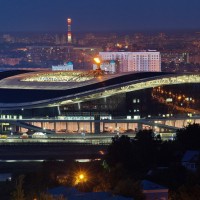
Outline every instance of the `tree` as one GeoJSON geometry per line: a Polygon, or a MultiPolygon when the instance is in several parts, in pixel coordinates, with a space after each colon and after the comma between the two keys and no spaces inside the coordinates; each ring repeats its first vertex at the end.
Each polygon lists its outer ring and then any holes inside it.
{"type": "Polygon", "coordinates": [[[158,148],[161,143],[160,139],[156,137],[152,130],[143,130],[136,133],[136,136],[134,140],[129,137],[125,135],[123,135],[120,137],[117,136],[113,138],[112,144],[108,147],[108,152],[106,156],[106,160],[109,166],[113,167],[120,163],[125,169],[130,171],[131,172],[134,170],[138,170],[142,172],[144,170],[148,169],[156,164],[157,158],[158,148]]]}
{"type": "Polygon", "coordinates": [[[37,199],[40,200],[68,200],[61,195],[57,196],[58,197],[53,197],[52,195],[45,193],[41,193],[37,199]]]}
{"type": "Polygon", "coordinates": [[[129,179],[123,179],[116,183],[116,185],[114,189],[114,193],[117,194],[124,195],[122,196],[132,197],[136,200],[144,200],[145,198],[144,194],[142,192],[141,186],[139,182],[134,182],[133,180],[129,179]]]}
{"type": "Polygon", "coordinates": [[[183,149],[184,150],[190,149],[193,150],[200,150],[200,125],[198,124],[192,123],[194,124],[190,124],[186,127],[181,129],[178,129],[176,132],[176,136],[175,140],[183,149]]]}
{"type": "Polygon", "coordinates": [[[17,178],[15,186],[15,190],[12,195],[12,199],[15,200],[25,200],[25,196],[23,187],[24,179],[24,175],[21,175],[17,178]]]}
{"type": "Polygon", "coordinates": [[[152,129],[148,130],[139,130],[136,134],[136,139],[139,143],[143,143],[148,144],[154,142],[155,139],[157,139],[157,137],[155,137],[155,135],[152,129]]]}
{"type": "Polygon", "coordinates": [[[170,194],[170,199],[173,200],[200,200],[200,186],[198,185],[196,185],[190,186],[183,185],[181,186],[175,191],[170,194]]]}
{"type": "Polygon", "coordinates": [[[141,130],[136,133],[135,150],[136,153],[137,151],[137,162],[139,167],[141,168],[148,169],[149,167],[153,167],[156,163],[157,161],[158,151],[158,147],[161,143],[161,139],[157,137],[155,137],[153,130],[149,129],[151,130],[141,130]]]}
{"type": "Polygon", "coordinates": [[[116,136],[112,138],[112,142],[110,146],[108,147],[108,151],[106,159],[109,166],[113,166],[117,164],[117,163],[121,163],[126,167],[129,162],[131,161],[132,157],[132,141],[129,136],[124,135],[120,136],[122,137],[116,136]]]}

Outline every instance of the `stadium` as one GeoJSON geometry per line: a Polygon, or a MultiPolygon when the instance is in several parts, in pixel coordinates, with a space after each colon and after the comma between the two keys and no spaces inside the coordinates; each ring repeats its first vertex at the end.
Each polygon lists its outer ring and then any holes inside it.
{"type": "Polygon", "coordinates": [[[0,72],[0,93],[1,97],[0,102],[0,110],[13,109],[47,107],[58,106],[68,104],[73,104],[106,97],[138,90],[166,85],[200,83],[200,74],[181,74],[158,72],[148,72],[115,74],[95,75],[95,73],[78,71],[52,72],[53,71],[45,72],[12,71],[0,72]]]}
{"type": "MultiPolygon", "coordinates": [[[[111,74],[105,74],[94,71],[16,71],[5,71],[0,73],[0,102],[1,118],[5,119],[20,118],[33,119],[37,118],[74,120],[83,119],[96,120],[101,119],[105,120],[117,118],[117,119],[124,118],[135,119],[157,117],[171,117],[177,115],[196,115],[200,113],[199,107],[200,78],[200,74],[192,73],[180,73],[150,72],[111,74]]],[[[88,125],[94,133],[95,125],[88,125]]],[[[72,129],[80,130],[80,126],[72,129]]]]}

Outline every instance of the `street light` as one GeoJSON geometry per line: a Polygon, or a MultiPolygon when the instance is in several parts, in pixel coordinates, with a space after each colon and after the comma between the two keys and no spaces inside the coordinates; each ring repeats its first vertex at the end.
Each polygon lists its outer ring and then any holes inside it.
{"type": "Polygon", "coordinates": [[[79,177],[80,180],[84,180],[85,177],[84,174],[80,174],[79,177]]]}
{"type": "Polygon", "coordinates": [[[88,181],[88,177],[86,172],[84,171],[80,171],[76,173],[75,176],[75,180],[74,184],[77,185],[81,183],[84,183],[88,181]]]}

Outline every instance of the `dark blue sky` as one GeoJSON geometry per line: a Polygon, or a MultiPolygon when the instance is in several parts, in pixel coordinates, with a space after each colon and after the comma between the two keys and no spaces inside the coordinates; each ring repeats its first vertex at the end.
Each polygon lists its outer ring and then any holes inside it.
{"type": "Polygon", "coordinates": [[[66,27],[65,21],[67,17],[71,17],[73,21],[73,25],[72,27],[73,31],[126,31],[149,30],[192,29],[200,29],[200,0],[0,0],[0,32],[13,31],[65,31],[66,27]]]}

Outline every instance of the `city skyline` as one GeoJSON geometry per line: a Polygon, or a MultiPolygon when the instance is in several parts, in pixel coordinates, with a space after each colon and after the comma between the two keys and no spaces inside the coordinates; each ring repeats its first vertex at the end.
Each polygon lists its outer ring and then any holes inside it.
{"type": "Polygon", "coordinates": [[[68,17],[72,18],[72,28],[74,32],[91,31],[139,31],[152,31],[157,30],[161,31],[174,30],[186,30],[199,29],[198,25],[200,22],[200,14],[198,9],[200,5],[199,0],[193,0],[188,3],[188,0],[177,0],[175,1],[171,0],[164,2],[156,0],[151,1],[143,0],[139,1],[125,0],[108,0],[110,1],[103,0],[99,1],[87,0],[82,1],[80,0],[69,1],[59,0],[59,2],[54,0],[48,0],[38,1],[40,0],[31,1],[19,0],[21,1],[13,0],[8,1],[4,0],[0,0],[1,7],[0,8],[1,15],[0,22],[1,32],[18,31],[66,31],[66,20],[68,17]]]}

